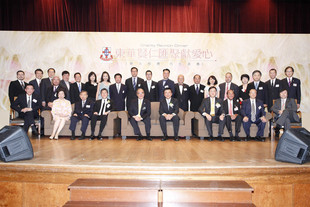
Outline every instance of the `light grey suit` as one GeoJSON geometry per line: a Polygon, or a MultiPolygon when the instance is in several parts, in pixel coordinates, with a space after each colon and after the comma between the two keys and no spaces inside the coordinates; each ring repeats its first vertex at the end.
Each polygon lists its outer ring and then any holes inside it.
{"type": "Polygon", "coordinates": [[[300,122],[300,120],[297,114],[297,106],[295,100],[291,98],[287,98],[286,101],[285,105],[285,109],[281,115],[280,116],[279,112],[281,109],[281,97],[274,102],[274,104],[271,108],[271,109],[276,115],[275,120],[276,118],[276,124],[277,124],[284,127],[285,130],[289,129],[290,127],[291,122],[300,122]]]}

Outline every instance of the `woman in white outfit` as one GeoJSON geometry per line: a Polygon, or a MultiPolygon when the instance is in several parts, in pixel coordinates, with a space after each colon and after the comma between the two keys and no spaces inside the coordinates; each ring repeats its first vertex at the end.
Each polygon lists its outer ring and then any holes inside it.
{"type": "Polygon", "coordinates": [[[101,76],[101,81],[99,85],[98,83],[96,98],[96,100],[100,100],[102,99],[101,95],[101,91],[103,88],[107,89],[108,93],[108,97],[106,98],[110,99],[109,87],[111,83],[110,82],[110,76],[108,72],[106,71],[104,71],[101,76]]]}

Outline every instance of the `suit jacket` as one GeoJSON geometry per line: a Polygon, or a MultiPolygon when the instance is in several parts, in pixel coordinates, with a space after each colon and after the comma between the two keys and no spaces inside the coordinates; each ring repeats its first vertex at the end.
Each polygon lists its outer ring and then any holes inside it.
{"type": "MultiPolygon", "coordinates": [[[[28,102],[26,94],[20,94],[15,101],[14,100],[10,107],[19,113],[23,113],[20,111],[24,108],[27,108],[27,102],[28,102]]],[[[41,103],[42,103],[40,96],[34,93],[32,95],[32,100],[31,107],[35,116],[38,116],[38,111],[41,107],[41,103]]]]}
{"type": "MultiPolygon", "coordinates": [[[[77,84],[75,81],[75,83],[71,83],[70,86],[70,100],[72,104],[77,102],[81,100],[79,96],[80,92],[77,84]]],[[[81,91],[85,90],[85,84],[83,83],[81,83],[81,91]]]]}
{"type": "MultiPolygon", "coordinates": [[[[9,87],[9,99],[11,104],[13,103],[14,99],[14,97],[16,97],[21,94],[25,94],[25,91],[18,80],[14,80],[16,81],[11,81],[9,87]]],[[[27,84],[24,80],[25,88],[27,84]]]]}
{"type": "Polygon", "coordinates": [[[137,79],[136,88],[134,89],[132,81],[132,77],[131,77],[127,79],[126,78],[125,84],[127,88],[127,100],[130,100],[126,103],[129,104],[130,104],[132,99],[133,99],[137,98],[136,93],[136,92],[138,88],[142,88],[142,83],[145,81],[141,78],[137,77],[137,79]]]}
{"type": "Polygon", "coordinates": [[[288,98],[298,99],[297,100],[297,104],[300,104],[301,98],[301,83],[299,79],[293,77],[292,79],[292,83],[290,87],[289,86],[287,80],[287,78],[282,79],[281,82],[281,87],[287,90],[288,92],[288,98]]]}
{"type": "Polygon", "coordinates": [[[94,103],[93,102],[91,99],[87,99],[83,108],[82,107],[82,100],[78,101],[80,102],[75,103],[73,114],[77,114],[81,119],[86,113],[90,118],[92,116],[93,108],[94,103]]]}
{"type": "MultiPolygon", "coordinates": [[[[96,100],[94,104],[93,111],[93,113],[96,112],[99,114],[99,113],[101,106],[103,100],[101,98],[100,100],[96,100]]],[[[107,99],[107,103],[105,103],[106,107],[105,112],[112,111],[113,111],[113,101],[111,99],[107,99]]],[[[104,109],[104,104],[103,107],[104,109]]]]}
{"type": "MultiPolygon", "coordinates": [[[[200,114],[203,114],[204,112],[208,114],[210,114],[211,110],[211,98],[210,97],[203,99],[202,103],[201,104],[201,105],[198,110],[200,114]]],[[[220,99],[216,97],[215,98],[215,116],[219,116],[223,114],[224,114],[223,101],[220,99]]]]}
{"type": "MultiPolygon", "coordinates": [[[[231,82],[229,90],[233,90],[235,95],[234,98],[236,101],[239,97],[239,87],[235,84],[231,82]]],[[[226,91],[225,85],[226,87],[226,82],[219,84],[220,92],[220,99],[224,100],[225,94],[225,89],[226,91]]]]}
{"type": "Polygon", "coordinates": [[[122,84],[121,83],[121,87],[119,93],[117,91],[116,84],[113,84],[109,86],[110,97],[111,101],[112,99],[114,104],[114,109],[117,111],[121,111],[125,110],[125,100],[127,96],[127,89],[126,85],[122,84]]]}
{"type": "Polygon", "coordinates": [[[281,87],[282,89],[281,85],[281,81],[279,79],[275,79],[275,83],[273,87],[271,84],[271,80],[266,81],[265,84],[267,85],[268,95],[269,96],[268,99],[268,111],[270,111],[270,107],[271,108],[273,104],[273,100],[275,100],[281,97],[279,96],[280,92],[281,87]]]}
{"type": "Polygon", "coordinates": [[[41,81],[41,97],[42,101],[45,101],[46,102],[47,91],[50,86],[52,86],[52,84],[49,78],[43,78],[41,81]]]}
{"type": "Polygon", "coordinates": [[[41,97],[41,92],[40,88],[41,88],[41,84],[40,82],[40,86],[38,84],[36,80],[37,79],[32,80],[28,83],[34,86],[34,91],[35,89],[34,93],[41,97]]]}
{"type": "MultiPolygon", "coordinates": [[[[241,111],[240,104],[237,100],[233,100],[233,114],[236,114],[241,115],[241,111]]],[[[227,98],[223,103],[223,108],[225,115],[229,115],[229,111],[228,100],[227,98]]]]}
{"type": "MultiPolygon", "coordinates": [[[[70,89],[72,88],[68,88],[64,80],[61,80],[60,82],[60,86],[63,86],[61,87],[66,88],[66,96],[67,98],[66,99],[70,101],[71,100],[70,93],[70,89]]],[[[72,85],[70,83],[69,81],[69,85],[72,85]]]]}
{"type": "MultiPolygon", "coordinates": [[[[58,99],[58,93],[60,90],[64,90],[65,92],[66,93],[67,93],[66,90],[66,88],[63,88],[63,87],[59,85],[54,93],[54,86],[50,86],[47,90],[45,98],[46,103],[51,102],[52,102],[57,99],[58,99]]],[[[67,96],[66,99],[68,100],[67,96]]]]}
{"type": "Polygon", "coordinates": [[[177,116],[178,115],[179,109],[179,107],[177,99],[176,99],[172,97],[171,97],[169,109],[167,103],[166,98],[160,101],[159,112],[160,115],[165,114],[163,113],[169,114],[173,114],[174,112],[177,116]]]}
{"type": "MultiPolygon", "coordinates": [[[[251,99],[248,99],[243,101],[241,109],[241,114],[244,118],[246,115],[250,120],[251,118],[251,99]]],[[[256,99],[256,120],[257,120],[261,117],[266,115],[266,113],[264,109],[264,104],[262,100],[256,99]]]]}
{"type": "Polygon", "coordinates": [[[158,82],[152,81],[150,91],[149,93],[148,88],[147,81],[145,81],[142,83],[142,87],[144,90],[145,95],[144,98],[150,100],[148,101],[154,102],[158,101],[158,87],[157,83],[158,82]]]}
{"type": "Polygon", "coordinates": [[[190,106],[190,111],[197,112],[201,104],[203,99],[204,99],[204,92],[205,86],[201,84],[200,85],[199,94],[197,95],[195,87],[195,85],[194,83],[191,87],[190,85],[189,91],[190,89],[189,98],[191,103],[190,106]]]}
{"type": "MultiPolygon", "coordinates": [[[[262,103],[264,104],[268,104],[268,91],[267,86],[264,82],[260,81],[259,80],[259,84],[257,90],[257,94],[256,98],[264,102],[262,103]]],[[[251,89],[255,89],[255,87],[254,82],[252,82],[248,84],[247,90],[249,93],[251,89]]]]}
{"type": "MultiPolygon", "coordinates": [[[[146,117],[150,117],[151,113],[151,106],[150,101],[144,98],[142,104],[140,114],[140,115],[144,120],[146,117]]],[[[134,99],[133,99],[129,107],[128,112],[130,116],[130,117],[135,116],[138,114],[138,98],[134,99]]]]}
{"type": "Polygon", "coordinates": [[[165,98],[164,95],[164,91],[166,88],[170,88],[172,91],[172,95],[174,95],[175,91],[174,85],[174,81],[173,81],[169,79],[167,79],[165,83],[165,85],[163,85],[163,81],[165,80],[161,80],[157,83],[158,87],[157,85],[158,89],[158,100],[160,101],[164,99],[165,98]]]}
{"type": "MultiPolygon", "coordinates": [[[[297,114],[297,105],[295,101],[295,99],[289,98],[287,98],[285,104],[285,110],[291,111],[296,113],[293,113],[293,117],[292,118],[296,121],[294,122],[299,122],[299,118],[297,114]]],[[[279,112],[281,109],[281,98],[277,99],[276,99],[273,106],[272,105],[271,109],[277,116],[279,116],[279,112]]]]}
{"type": "Polygon", "coordinates": [[[183,84],[183,90],[181,95],[180,91],[179,84],[175,84],[175,92],[174,97],[178,100],[179,106],[179,108],[183,109],[184,111],[188,111],[189,92],[189,86],[187,84],[183,84]]]}

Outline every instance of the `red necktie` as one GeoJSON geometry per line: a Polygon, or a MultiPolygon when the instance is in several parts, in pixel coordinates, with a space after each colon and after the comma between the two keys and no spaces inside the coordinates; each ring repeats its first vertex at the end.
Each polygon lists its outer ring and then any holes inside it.
{"type": "Polygon", "coordinates": [[[229,115],[233,115],[232,109],[233,105],[232,106],[232,101],[230,101],[229,115]]]}

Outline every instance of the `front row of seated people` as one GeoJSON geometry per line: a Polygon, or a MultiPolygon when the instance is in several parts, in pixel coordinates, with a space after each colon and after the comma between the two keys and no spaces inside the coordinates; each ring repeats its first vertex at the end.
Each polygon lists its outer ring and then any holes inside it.
{"type": "MultiPolygon", "coordinates": [[[[231,141],[240,141],[239,133],[242,123],[246,136],[244,141],[250,140],[250,130],[251,124],[257,125],[258,129],[255,139],[259,141],[264,141],[263,135],[267,120],[265,116],[264,103],[260,100],[256,98],[257,92],[254,88],[249,91],[250,99],[244,100],[241,107],[239,102],[234,99],[234,90],[228,90],[226,95],[227,99],[223,102],[217,95],[217,88],[212,86],[208,90],[209,96],[203,100],[198,110],[205,120],[205,124],[209,135],[209,142],[214,139],[212,128],[212,123],[219,124],[217,137],[220,141],[224,141],[222,136],[225,125],[227,127],[231,141]],[[233,135],[231,122],[235,122],[235,135],[233,135]]],[[[80,140],[85,139],[85,134],[90,120],[91,124],[91,133],[90,140],[95,139],[95,128],[98,119],[100,122],[99,131],[97,138],[102,141],[102,133],[107,122],[108,115],[111,111],[115,110],[113,102],[108,97],[108,92],[105,87],[100,91],[102,99],[93,102],[88,96],[87,91],[81,91],[79,101],[75,103],[73,113],[70,102],[65,99],[66,95],[64,90],[57,90],[57,99],[47,105],[51,108],[51,112],[54,122],[53,132],[49,139],[58,139],[59,134],[64,126],[66,121],[71,120],[69,129],[72,133],[71,139],[74,141],[77,122],[81,121],[81,133],[80,140]]],[[[24,120],[24,130],[27,131],[30,126],[35,133],[37,133],[34,120],[39,116],[38,111],[41,106],[41,99],[35,94],[33,85],[30,84],[25,87],[25,94],[20,94],[16,100],[11,105],[12,109],[16,110],[24,120]]],[[[136,92],[137,98],[132,100],[128,110],[129,120],[134,130],[134,134],[138,136],[137,140],[142,140],[143,138],[138,126],[138,122],[144,122],[146,134],[146,139],[151,141],[150,133],[151,127],[151,106],[150,101],[144,98],[144,89],[140,88],[136,92]]],[[[166,88],[163,94],[165,98],[160,101],[159,112],[160,116],[159,120],[161,129],[164,135],[162,141],[168,140],[166,122],[172,122],[174,131],[174,140],[178,142],[179,120],[179,104],[177,99],[172,97],[172,89],[166,88]]],[[[291,122],[300,122],[297,112],[297,106],[295,100],[288,97],[287,89],[280,90],[280,98],[276,100],[271,109],[276,115],[275,119],[277,124],[276,129],[278,130],[282,128],[286,130],[290,128],[291,122]]]]}

